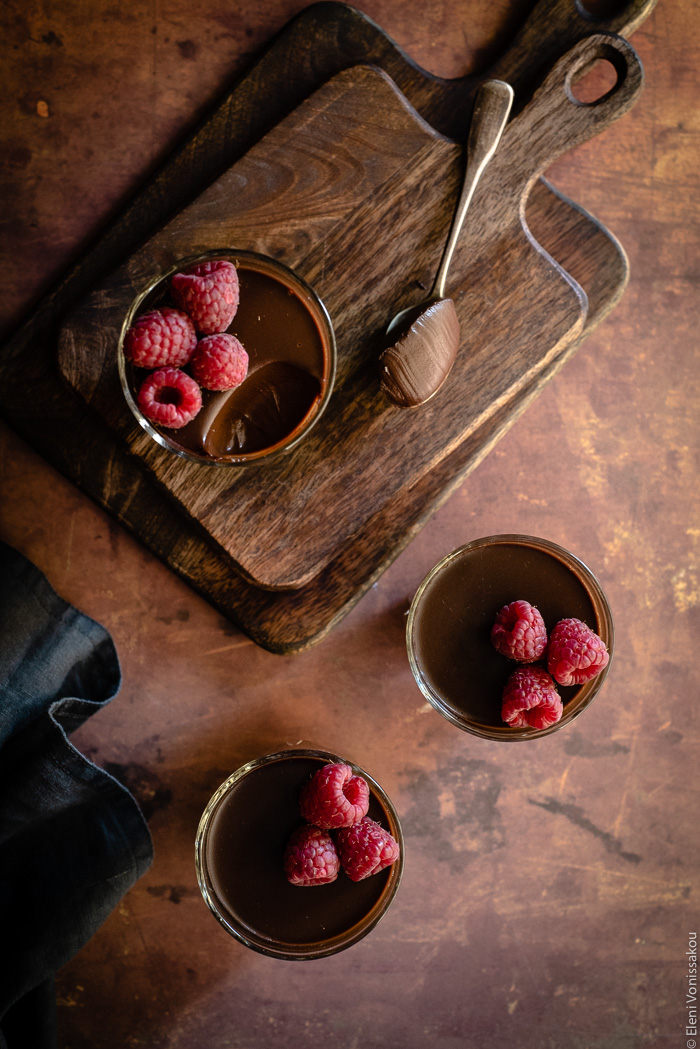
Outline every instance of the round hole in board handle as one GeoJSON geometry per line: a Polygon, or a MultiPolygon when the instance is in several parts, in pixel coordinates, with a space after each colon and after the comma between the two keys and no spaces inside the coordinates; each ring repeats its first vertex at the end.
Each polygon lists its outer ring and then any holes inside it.
{"type": "Polygon", "coordinates": [[[598,58],[589,62],[575,70],[570,77],[570,93],[574,101],[582,105],[594,105],[601,102],[611,95],[617,86],[620,79],[619,71],[611,61],[605,58],[598,58]]]}
{"type": "Polygon", "coordinates": [[[581,16],[592,22],[607,22],[623,12],[629,6],[629,0],[576,0],[576,5],[581,16]]]}

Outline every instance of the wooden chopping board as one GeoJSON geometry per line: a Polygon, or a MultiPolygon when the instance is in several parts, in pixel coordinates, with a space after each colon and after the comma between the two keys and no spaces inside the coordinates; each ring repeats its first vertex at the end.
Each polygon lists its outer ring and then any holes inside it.
{"type": "MultiPolygon", "coordinates": [[[[165,562],[262,646],[276,652],[294,652],[319,641],[351,608],[535,396],[540,388],[577,348],[574,342],[523,390],[519,403],[498,412],[412,489],[401,491],[309,586],[293,592],[268,593],[242,579],[182,517],[98,417],[85,410],[56,372],[55,360],[58,323],[64,313],[87,293],[97,279],[137,247],[146,231],[156,228],[259,139],[260,135],[329,76],[358,62],[370,62],[388,71],[432,125],[450,134],[449,122],[469,101],[481,77],[444,81],[420,70],[374,23],[346,4],[320,3],[305,9],[279,33],[267,50],[224,98],[202,127],[156,173],[4,347],[0,361],[0,407],[5,418],[37,450],[117,518],[165,562]]],[[[583,337],[604,318],[622,293],[628,276],[624,251],[603,226],[541,179],[532,189],[528,203],[527,220],[540,241],[587,292],[589,310],[583,337]]],[[[516,89],[516,104],[521,105],[553,55],[591,30],[591,22],[573,0],[540,0],[509,52],[492,69],[492,75],[506,75],[516,89]]],[[[624,3],[611,18],[594,24],[624,34],[631,33],[655,5],[653,0],[624,3]]]]}
{"type": "Polygon", "coordinates": [[[523,387],[582,332],[587,310],[586,295],[531,237],[522,217],[530,185],[555,157],[606,127],[634,104],[643,80],[635,52],[620,38],[597,35],[580,42],[555,67],[533,99],[510,124],[474,198],[471,214],[451,268],[450,289],[462,325],[462,347],[448,384],[425,407],[409,412],[395,408],[379,390],[376,364],[377,338],[397,309],[421,298],[436,271],[457,194],[461,150],[423,122],[384,73],[361,65],[337,75],[265,137],[106,280],[67,318],[59,345],[59,364],[70,385],[116,430],[188,517],[244,575],[266,589],[295,589],[307,585],[402,488],[411,488],[501,407],[517,400],[523,387]],[[227,246],[269,253],[293,268],[317,289],[334,319],[339,357],[337,387],[324,417],[299,448],[274,464],[215,470],[186,462],[161,448],[137,426],[120,392],[115,351],[124,317],[135,295],[181,258],[227,246]],[[571,93],[572,76],[597,59],[609,59],[618,69],[618,86],[595,106],[580,105],[571,93]]]}

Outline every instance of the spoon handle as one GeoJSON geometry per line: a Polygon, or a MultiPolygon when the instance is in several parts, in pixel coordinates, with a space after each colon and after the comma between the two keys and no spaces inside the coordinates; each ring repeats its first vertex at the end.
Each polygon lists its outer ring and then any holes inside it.
{"type": "Polygon", "coordinates": [[[477,94],[471,119],[467,148],[466,169],[460,197],[453,219],[449,235],[431,293],[434,298],[444,298],[448,270],[474,191],[482,174],[496,149],[507,121],[513,101],[514,93],[510,85],[501,80],[489,80],[482,84],[477,94]]]}

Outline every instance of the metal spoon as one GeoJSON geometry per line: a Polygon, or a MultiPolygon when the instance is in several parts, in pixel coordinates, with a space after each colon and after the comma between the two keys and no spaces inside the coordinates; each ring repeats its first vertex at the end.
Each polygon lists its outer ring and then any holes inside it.
{"type": "Polygon", "coordinates": [[[470,203],[478,182],[495,151],[508,118],[513,98],[513,88],[501,81],[487,81],[481,86],[477,95],[471,121],[467,147],[467,164],[461,193],[447,242],[433,287],[425,300],[398,313],[388,326],[385,340],[387,344],[380,356],[382,390],[400,408],[413,408],[425,403],[442,387],[454,364],[460,345],[460,326],[453,300],[444,297],[446,280],[453,253],[470,203]]]}
{"type": "Polygon", "coordinates": [[[503,81],[490,80],[484,82],[478,90],[471,119],[467,148],[467,161],[462,189],[440,265],[432,288],[425,300],[399,312],[388,325],[387,333],[396,329],[412,314],[419,315],[421,307],[427,307],[444,297],[446,280],[454,251],[470,204],[477,185],[496,149],[508,119],[514,95],[512,87],[503,81]]]}

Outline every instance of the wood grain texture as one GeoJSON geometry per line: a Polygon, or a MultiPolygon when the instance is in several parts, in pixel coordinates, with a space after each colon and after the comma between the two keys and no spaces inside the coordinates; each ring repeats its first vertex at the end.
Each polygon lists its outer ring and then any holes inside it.
{"type": "Polygon", "coordinates": [[[462,331],[462,350],[447,387],[419,411],[397,414],[378,388],[375,340],[406,296],[418,299],[437,266],[456,198],[460,152],[419,121],[383,74],[362,66],[338,75],[267,136],[132,257],[66,321],[60,344],[60,363],[67,380],[123,437],[177,502],[246,577],[268,589],[305,587],[360,528],[403,488],[410,489],[501,406],[516,412],[521,390],[583,330],[587,306],[584,294],[530,237],[521,219],[529,187],[554,158],[609,125],[635,102],[642,84],[641,69],[632,49],[618,38],[598,35],[583,41],[558,63],[538,93],[509,128],[476,193],[469,226],[454,255],[450,292],[456,303],[462,331]],[[339,358],[337,388],[323,419],[299,448],[279,462],[243,470],[207,470],[169,454],[150,440],[136,424],[118,390],[115,349],[123,319],[135,294],[178,260],[221,245],[251,249],[272,255],[298,271],[321,294],[335,323],[339,358]],[[619,65],[619,88],[594,107],[575,103],[568,86],[576,69],[609,56],[619,65]]]}
{"type": "MultiPolygon", "coordinates": [[[[358,532],[356,546],[317,578],[316,585],[295,593],[293,602],[272,599],[231,574],[228,567],[176,518],[156,488],[148,488],[135,460],[122,454],[99,419],[84,414],[56,381],[51,365],[56,318],[106,270],[110,260],[133,248],[144,232],[259,135],[266,119],[272,121],[323,76],[362,56],[379,62],[390,55],[392,69],[406,60],[373,24],[343,5],[321,4],[305,10],[281,35],[195,137],[142,192],[124,214],[41,307],[7,348],[3,359],[4,411],[25,436],[112,512],[262,644],[278,651],[299,649],[318,639],[349,609],[480,456],[473,451],[460,461],[450,457],[452,472],[436,473],[422,488],[422,502],[393,500],[387,507],[385,536],[371,529],[358,532]],[[143,533],[142,521],[148,521],[147,535],[143,533]],[[188,555],[197,549],[197,561],[188,555]]],[[[538,183],[530,198],[528,221],[537,230],[538,223],[588,294],[591,320],[596,324],[619,296],[626,279],[624,257],[615,241],[583,212],[538,183]],[[617,266],[616,288],[595,286],[601,267],[609,271],[617,266]],[[554,201],[565,221],[548,220],[554,201]]],[[[498,435],[514,417],[494,420],[489,432],[498,435]]],[[[529,79],[537,80],[539,53],[529,79]]],[[[467,94],[478,80],[467,78],[467,94]]]]}

